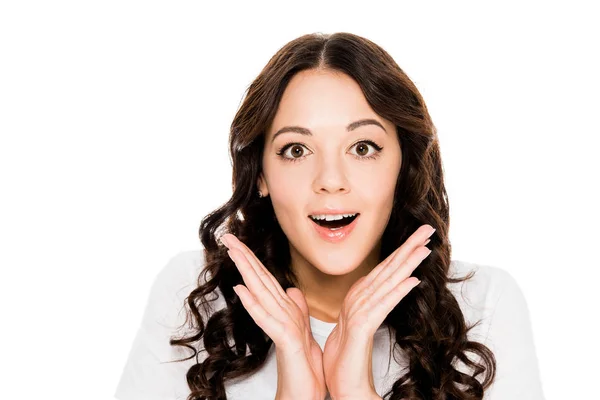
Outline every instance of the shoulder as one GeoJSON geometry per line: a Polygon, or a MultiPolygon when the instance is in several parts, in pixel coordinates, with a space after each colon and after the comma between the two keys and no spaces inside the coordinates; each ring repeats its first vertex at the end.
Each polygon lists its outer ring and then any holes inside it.
{"type": "Polygon", "coordinates": [[[200,285],[205,283],[210,277],[210,272],[206,270],[204,249],[198,249],[196,250],[187,250],[179,252],[172,256],[158,272],[155,277],[153,284],[153,288],[157,290],[168,291],[172,293],[183,294],[187,294],[200,285]]]}
{"type": "Polygon", "coordinates": [[[202,251],[198,250],[180,252],[171,257],[156,274],[153,281],[150,294],[150,306],[163,307],[168,307],[171,311],[175,303],[180,304],[195,287],[198,275],[203,270],[202,251]]]}
{"type": "Polygon", "coordinates": [[[516,284],[515,280],[509,272],[499,267],[484,264],[480,264],[458,260],[452,260],[450,266],[448,274],[449,278],[462,278],[473,273],[473,277],[463,282],[448,284],[450,290],[459,291],[468,291],[471,297],[479,299],[487,295],[501,291],[508,285],[516,284]]]}
{"type": "MultiPolygon", "coordinates": [[[[189,392],[186,378],[187,370],[196,363],[194,359],[175,362],[193,355],[188,348],[180,346],[172,346],[169,340],[178,334],[186,319],[184,303],[187,297],[196,286],[198,276],[203,268],[203,252],[198,250],[181,252],[169,258],[155,276],[151,286],[142,320],[134,339],[114,397],[118,399],[184,399],[189,392]]],[[[198,357],[204,357],[203,351],[198,357]]],[[[197,350],[202,350],[200,344],[197,350]]]]}
{"type": "MultiPolygon", "coordinates": [[[[173,255],[157,273],[152,284],[147,309],[148,317],[154,317],[149,323],[158,323],[169,327],[173,332],[180,329],[185,319],[185,302],[190,293],[200,285],[205,283],[210,278],[210,274],[205,268],[205,258],[203,249],[181,251],[173,255]]],[[[219,289],[217,287],[215,296],[209,296],[212,311],[221,307],[223,302],[219,289]]],[[[207,313],[201,311],[204,317],[208,317],[207,313]]]]}
{"type": "Polygon", "coordinates": [[[449,277],[462,277],[474,271],[473,277],[467,281],[448,284],[462,309],[469,326],[477,321],[481,322],[468,332],[469,339],[484,343],[494,354],[497,368],[497,373],[494,383],[486,392],[485,399],[507,399],[517,398],[544,399],[541,383],[536,349],[534,341],[529,309],[523,291],[513,276],[502,268],[459,261],[452,261],[449,277]]]}
{"type": "Polygon", "coordinates": [[[481,326],[474,329],[474,332],[486,337],[494,314],[499,306],[507,306],[506,302],[524,301],[521,291],[515,279],[508,271],[496,266],[475,263],[452,259],[448,274],[449,278],[463,278],[473,273],[471,278],[461,282],[448,284],[449,290],[453,293],[463,312],[468,323],[472,324],[481,320],[481,326]],[[515,297],[515,293],[521,295],[515,297]],[[510,292],[510,296],[505,295],[510,292]]]}
{"type": "Polygon", "coordinates": [[[159,272],[156,277],[156,280],[161,280],[166,283],[170,283],[174,285],[189,283],[195,280],[204,269],[204,252],[202,248],[197,250],[192,250],[182,251],[172,256],[159,272]]]}

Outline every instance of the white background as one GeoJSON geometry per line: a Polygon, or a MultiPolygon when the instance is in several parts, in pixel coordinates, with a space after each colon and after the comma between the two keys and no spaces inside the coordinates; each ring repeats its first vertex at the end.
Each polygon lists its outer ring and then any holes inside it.
{"type": "Polygon", "coordinates": [[[452,258],[504,268],[515,277],[528,300],[544,389],[548,399],[589,398],[598,381],[598,255],[598,204],[599,104],[598,17],[590,2],[419,2],[418,6],[379,2],[242,2],[208,6],[199,1],[118,1],[4,1],[0,7],[0,265],[1,349],[3,370],[0,398],[111,399],[142,316],[150,286],[158,271],[179,251],[199,249],[198,229],[201,218],[227,200],[231,193],[231,166],[227,150],[228,128],[248,86],[279,47],[304,33],[347,31],[369,38],[389,52],[422,92],[438,130],[450,202],[452,258]]]}

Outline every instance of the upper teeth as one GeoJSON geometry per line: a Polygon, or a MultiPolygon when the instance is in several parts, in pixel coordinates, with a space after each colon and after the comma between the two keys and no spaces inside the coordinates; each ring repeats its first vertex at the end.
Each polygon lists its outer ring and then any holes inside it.
{"type": "Polygon", "coordinates": [[[352,217],[356,215],[356,213],[352,214],[348,214],[328,215],[313,215],[309,216],[313,219],[320,220],[325,220],[329,221],[343,219],[341,218],[348,217],[352,217]]]}

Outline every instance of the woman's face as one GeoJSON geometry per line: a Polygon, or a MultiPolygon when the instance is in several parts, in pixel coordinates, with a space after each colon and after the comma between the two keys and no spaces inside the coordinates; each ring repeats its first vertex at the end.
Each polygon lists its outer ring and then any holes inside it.
{"type": "Polygon", "coordinates": [[[401,150],[394,124],[376,114],[370,107],[357,83],[347,75],[328,71],[305,70],[298,73],[291,79],[284,93],[272,125],[266,133],[263,160],[263,172],[259,178],[258,187],[264,195],[270,196],[277,219],[289,242],[293,265],[311,265],[327,275],[345,275],[379,254],[380,241],[392,211],[394,191],[401,164],[401,150]],[[334,242],[321,238],[308,215],[327,208],[359,213],[352,232],[341,241],[334,242]],[[364,124],[347,131],[348,125],[363,119],[372,119],[382,125],[364,124]],[[312,134],[289,132],[276,134],[285,127],[301,127],[312,134]]]}

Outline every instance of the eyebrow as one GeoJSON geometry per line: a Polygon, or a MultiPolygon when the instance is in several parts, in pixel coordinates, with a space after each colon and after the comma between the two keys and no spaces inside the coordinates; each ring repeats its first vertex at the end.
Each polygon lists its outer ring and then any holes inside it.
{"type": "MultiPolygon", "coordinates": [[[[312,133],[309,129],[297,126],[285,126],[277,131],[273,136],[271,142],[273,142],[277,136],[283,133],[290,132],[297,133],[308,136],[312,136],[312,133]]],[[[385,129],[381,123],[374,119],[362,119],[351,123],[345,128],[349,132],[358,128],[362,126],[369,125],[374,125],[378,126],[388,133],[385,129]]]]}

